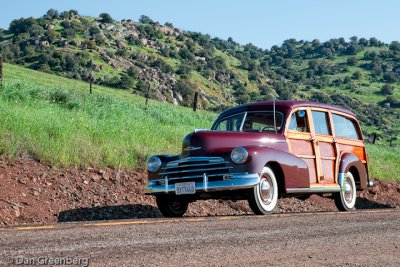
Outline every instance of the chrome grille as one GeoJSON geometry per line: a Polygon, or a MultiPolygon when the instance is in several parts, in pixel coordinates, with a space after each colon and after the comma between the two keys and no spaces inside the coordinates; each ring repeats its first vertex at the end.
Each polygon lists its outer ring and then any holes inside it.
{"type": "Polygon", "coordinates": [[[167,177],[169,182],[172,184],[181,181],[179,180],[191,181],[202,180],[205,173],[210,180],[221,179],[225,175],[229,175],[232,167],[228,166],[228,162],[222,158],[218,157],[191,157],[171,162],[170,162],[163,168],[160,174],[163,178],[167,177]]]}

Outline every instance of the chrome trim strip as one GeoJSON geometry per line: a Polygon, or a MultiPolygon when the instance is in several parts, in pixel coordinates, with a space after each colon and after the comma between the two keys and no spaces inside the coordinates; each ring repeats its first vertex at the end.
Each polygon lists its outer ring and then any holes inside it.
{"type": "Polygon", "coordinates": [[[190,151],[201,150],[202,147],[198,147],[188,146],[190,147],[187,147],[183,150],[187,151],[190,151]]]}
{"type": "Polygon", "coordinates": [[[208,187],[208,178],[206,173],[204,173],[203,176],[203,183],[204,191],[207,192],[208,190],[207,191],[208,187]]]}
{"type": "MultiPolygon", "coordinates": [[[[231,179],[218,181],[213,181],[209,182],[208,179],[203,179],[207,181],[206,187],[204,181],[200,182],[195,182],[196,191],[203,192],[207,189],[207,192],[214,191],[218,191],[233,190],[251,188],[258,184],[260,181],[259,175],[255,173],[249,174],[244,174],[233,173],[229,174],[232,175],[231,179]]],[[[152,193],[175,193],[175,185],[167,185],[169,186],[161,185],[156,185],[155,180],[151,180],[145,188],[147,192],[152,193]]]]}
{"type": "Polygon", "coordinates": [[[163,168],[162,169],[162,170],[166,170],[175,168],[192,167],[204,166],[207,165],[207,166],[214,165],[225,164],[229,164],[228,160],[223,162],[214,162],[208,163],[192,164],[176,166],[167,166],[163,168]]]}
{"type": "Polygon", "coordinates": [[[241,123],[239,131],[242,131],[244,123],[246,119],[248,112],[246,112],[245,111],[244,116],[241,123]]]}
{"type": "Polygon", "coordinates": [[[166,175],[164,181],[165,189],[165,193],[168,193],[168,189],[169,185],[168,184],[168,178],[166,175]]]}
{"type": "Polygon", "coordinates": [[[166,168],[177,167],[183,167],[186,165],[180,165],[180,164],[188,162],[194,162],[192,163],[198,162],[207,161],[207,163],[201,163],[199,164],[218,163],[224,163],[225,161],[223,158],[219,157],[187,157],[189,158],[185,158],[178,160],[169,162],[166,166],[166,168]]]}
{"type": "MultiPolygon", "coordinates": [[[[204,176],[200,174],[198,175],[185,176],[173,178],[168,178],[170,181],[175,180],[184,179],[197,178],[201,178],[204,176]]],[[[220,173],[216,174],[209,174],[206,176],[211,177],[215,177],[228,175],[232,175],[232,173],[220,173]]],[[[248,173],[244,173],[242,174],[246,174],[248,173]]],[[[152,180],[155,181],[157,180],[152,180]]]]}
{"type": "Polygon", "coordinates": [[[338,182],[340,186],[342,191],[345,191],[346,190],[347,174],[345,173],[338,173],[338,182]]]}
{"type": "Polygon", "coordinates": [[[288,193],[323,193],[336,192],[340,192],[341,188],[342,187],[337,186],[334,186],[330,187],[321,187],[303,188],[287,188],[286,191],[288,193]]]}
{"type": "Polygon", "coordinates": [[[161,175],[179,174],[182,173],[201,172],[208,171],[222,170],[227,169],[231,169],[234,167],[230,166],[226,166],[222,167],[209,168],[193,169],[171,171],[159,173],[161,175]]]}
{"type": "MultiPolygon", "coordinates": [[[[210,174],[206,175],[209,177],[227,176],[238,175],[244,175],[249,173],[244,172],[242,173],[233,173],[235,174],[230,173],[226,173],[210,174]]],[[[202,178],[203,176],[203,174],[199,174],[197,175],[185,176],[172,178],[168,178],[169,181],[184,179],[197,178],[202,178]]],[[[153,179],[150,181],[156,182],[160,182],[164,183],[164,178],[155,178],[157,179],[153,179]]]]}

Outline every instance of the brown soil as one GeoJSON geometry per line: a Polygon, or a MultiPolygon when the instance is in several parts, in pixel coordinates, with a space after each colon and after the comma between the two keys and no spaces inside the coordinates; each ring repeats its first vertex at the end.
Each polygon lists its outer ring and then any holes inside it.
{"type": "MultiPolygon", "coordinates": [[[[78,167],[64,168],[59,168],[28,158],[13,160],[2,158],[0,162],[0,224],[17,224],[50,223],[71,221],[162,217],[156,206],[153,197],[144,195],[144,188],[146,181],[146,177],[143,173],[130,170],[105,168],[107,169],[92,168],[82,169],[78,167]]],[[[357,204],[357,209],[390,208],[400,208],[400,184],[394,182],[376,181],[374,187],[359,193],[359,198],[357,204]]],[[[200,201],[190,204],[187,216],[237,215],[242,214],[251,214],[246,201],[226,201],[210,200],[208,201],[200,201]]],[[[332,199],[312,194],[308,199],[286,198],[280,200],[277,212],[308,212],[337,210],[332,199]]]]}

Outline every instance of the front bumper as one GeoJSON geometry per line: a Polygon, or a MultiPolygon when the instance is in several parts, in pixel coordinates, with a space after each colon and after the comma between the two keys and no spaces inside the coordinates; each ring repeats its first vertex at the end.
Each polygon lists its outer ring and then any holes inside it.
{"type": "MultiPolygon", "coordinates": [[[[254,173],[249,174],[247,173],[231,173],[222,180],[216,181],[208,181],[208,177],[205,173],[201,182],[195,182],[195,186],[196,192],[209,192],[222,191],[244,189],[253,187],[260,182],[260,178],[258,174],[254,173]]],[[[150,180],[145,188],[147,192],[151,194],[156,193],[175,193],[175,184],[169,184],[167,178],[163,179],[163,184],[158,184],[161,179],[155,180],[150,180]]]]}

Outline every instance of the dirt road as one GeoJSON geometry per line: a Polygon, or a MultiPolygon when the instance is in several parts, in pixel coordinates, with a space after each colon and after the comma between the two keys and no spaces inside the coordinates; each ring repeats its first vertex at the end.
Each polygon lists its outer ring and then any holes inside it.
{"type": "Polygon", "coordinates": [[[85,259],[89,260],[89,266],[136,266],[140,265],[151,266],[157,265],[174,266],[188,265],[236,266],[258,265],[263,266],[341,266],[345,265],[356,266],[400,266],[400,210],[372,210],[368,211],[345,213],[331,212],[319,213],[279,214],[268,216],[245,216],[205,217],[174,219],[149,219],[96,222],[70,223],[40,226],[17,226],[0,228],[0,264],[36,258],[76,259],[77,265],[85,266],[85,259]]]}

